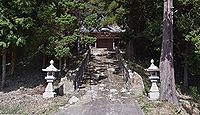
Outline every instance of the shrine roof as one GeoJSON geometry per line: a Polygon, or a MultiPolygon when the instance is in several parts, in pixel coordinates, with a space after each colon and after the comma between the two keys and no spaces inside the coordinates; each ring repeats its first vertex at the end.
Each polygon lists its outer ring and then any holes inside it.
{"type": "Polygon", "coordinates": [[[125,32],[125,29],[121,29],[123,28],[121,27],[116,24],[111,24],[113,25],[108,25],[104,27],[98,29],[94,28],[90,30],[89,30],[83,26],[80,28],[80,31],[83,32],[89,32],[96,33],[101,32],[105,32],[118,33],[125,32]]]}

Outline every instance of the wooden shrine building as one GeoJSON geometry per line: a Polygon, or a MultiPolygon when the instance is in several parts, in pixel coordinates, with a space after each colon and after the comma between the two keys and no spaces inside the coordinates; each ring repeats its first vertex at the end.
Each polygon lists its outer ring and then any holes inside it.
{"type": "Polygon", "coordinates": [[[119,42],[120,37],[120,33],[106,32],[92,32],[92,35],[97,38],[97,39],[94,46],[96,47],[94,48],[106,48],[110,50],[113,49],[115,49],[116,45],[117,47],[119,42]]]}
{"type": "Polygon", "coordinates": [[[116,25],[109,25],[109,26],[102,28],[98,31],[95,31],[91,32],[92,35],[97,38],[97,39],[94,45],[96,49],[97,48],[107,48],[108,50],[112,50],[116,48],[114,47],[118,47],[119,42],[120,38],[120,34],[125,31],[123,30],[118,26],[116,25]]]}
{"type": "MultiPolygon", "coordinates": [[[[92,45],[96,48],[108,48],[106,49],[111,50],[115,49],[116,46],[117,48],[120,40],[120,34],[126,30],[122,30],[119,26],[115,24],[116,25],[109,25],[105,27],[98,30],[94,29],[93,31],[90,31],[91,35],[97,38],[95,44],[92,45]]],[[[81,30],[85,32],[87,31],[87,32],[89,31],[84,28],[81,30]]]]}

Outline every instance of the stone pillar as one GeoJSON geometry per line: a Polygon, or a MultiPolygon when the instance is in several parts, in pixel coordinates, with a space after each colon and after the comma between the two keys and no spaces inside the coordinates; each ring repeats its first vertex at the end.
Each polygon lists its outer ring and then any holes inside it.
{"type": "Polygon", "coordinates": [[[112,42],[113,50],[115,50],[115,42],[113,37],[113,44],[112,42]]]}
{"type": "Polygon", "coordinates": [[[97,48],[97,41],[95,41],[95,48],[97,48]]]}
{"type": "Polygon", "coordinates": [[[130,79],[133,79],[133,73],[129,68],[128,72],[129,72],[130,79]]]}
{"type": "Polygon", "coordinates": [[[77,50],[79,53],[80,49],[80,40],[78,38],[77,45],[77,50]]]}

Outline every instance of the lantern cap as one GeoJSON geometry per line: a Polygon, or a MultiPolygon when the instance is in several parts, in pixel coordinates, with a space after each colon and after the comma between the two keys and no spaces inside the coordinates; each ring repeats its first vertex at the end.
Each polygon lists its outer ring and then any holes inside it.
{"type": "Polygon", "coordinates": [[[159,68],[158,67],[154,65],[154,60],[152,58],[150,62],[151,62],[151,63],[150,67],[144,70],[152,72],[155,71],[159,71],[159,68]]]}
{"type": "Polygon", "coordinates": [[[54,65],[54,61],[52,59],[50,62],[50,67],[49,65],[46,69],[42,69],[42,71],[49,72],[54,72],[61,71],[59,70],[55,67],[54,67],[53,63],[54,65]]]}

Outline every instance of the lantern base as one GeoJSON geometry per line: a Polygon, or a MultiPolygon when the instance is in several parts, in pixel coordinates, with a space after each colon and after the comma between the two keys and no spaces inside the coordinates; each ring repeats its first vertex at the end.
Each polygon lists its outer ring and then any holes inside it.
{"type": "Polygon", "coordinates": [[[150,92],[149,94],[150,100],[158,100],[159,98],[159,92],[150,92]]]}
{"type": "Polygon", "coordinates": [[[43,98],[50,98],[55,97],[56,93],[54,92],[44,92],[43,94],[43,98]]]}

